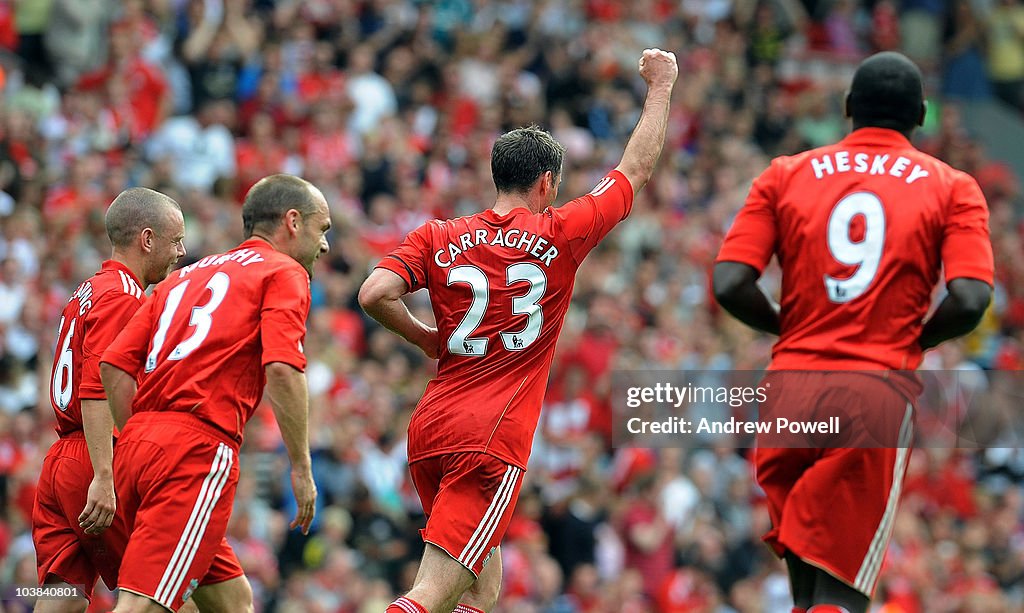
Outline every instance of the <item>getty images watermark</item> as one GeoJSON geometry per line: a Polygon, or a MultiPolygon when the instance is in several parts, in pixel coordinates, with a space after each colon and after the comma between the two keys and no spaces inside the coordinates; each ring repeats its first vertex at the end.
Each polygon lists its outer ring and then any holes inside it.
{"type": "Polygon", "coordinates": [[[1017,371],[653,371],[618,371],[613,374],[612,404],[614,417],[613,440],[616,446],[657,447],[708,447],[725,444],[736,447],[892,447],[919,446],[972,448],[991,447],[1019,447],[1024,437],[1024,376],[1017,371]]]}
{"type": "MultiPolygon", "coordinates": [[[[669,416],[651,421],[642,417],[627,417],[626,428],[630,434],[699,434],[717,435],[790,433],[795,434],[840,434],[840,420],[838,416],[831,416],[823,420],[798,420],[780,416],[771,421],[740,419],[732,414],[726,418],[713,419],[706,416],[691,419],[681,416],[669,416]]],[[[681,388],[667,382],[659,382],[651,386],[637,386],[626,388],[626,407],[637,410],[646,404],[660,404],[678,409],[695,404],[715,403],[732,408],[740,408],[752,403],[762,404],[768,402],[768,394],[771,384],[755,387],[736,386],[732,387],[701,386],[688,383],[681,388]]]]}

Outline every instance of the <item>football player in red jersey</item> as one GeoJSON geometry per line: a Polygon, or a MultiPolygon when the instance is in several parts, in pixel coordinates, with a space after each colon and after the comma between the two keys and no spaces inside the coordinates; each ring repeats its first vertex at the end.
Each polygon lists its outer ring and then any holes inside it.
{"type": "Polygon", "coordinates": [[[161,284],[102,356],[101,374],[117,424],[123,428],[114,462],[115,483],[129,536],[120,574],[117,613],[176,610],[191,596],[202,611],[252,611],[252,591],[225,536],[238,478],[237,454],[246,422],[250,419],[266,388],[291,464],[291,478],[298,509],[292,525],[307,533],[315,512],[316,489],[313,481],[308,438],[308,397],[303,349],[314,262],[328,250],[326,234],[332,222],[322,193],[307,181],[290,175],[273,175],[261,180],[248,191],[242,211],[246,240],[232,251],[207,257],[176,272],[161,284]]]}
{"type": "Polygon", "coordinates": [[[758,480],[765,491],[774,528],[763,538],[788,564],[796,611],[864,613],[873,594],[891,531],[909,454],[915,386],[907,373],[920,365],[923,351],[973,329],[989,304],[994,277],[986,201],[974,179],[915,149],[908,140],[915,126],[922,125],[926,111],[920,71],[909,59],[889,51],[865,59],[856,72],[846,100],[846,114],[853,119],[853,132],[837,144],[774,160],[754,184],[719,253],[713,275],[714,295],[725,309],[751,327],[777,335],[768,377],[785,383],[761,406],[762,416],[773,411],[848,411],[864,422],[890,421],[889,444],[871,448],[759,448],[754,455],[758,480]],[[776,306],[756,283],[774,253],[782,268],[781,306],[776,306]],[[942,269],[948,293],[928,321],[924,321],[942,269]],[[847,373],[799,372],[829,370],[847,373]]]}
{"type": "Polygon", "coordinates": [[[564,149],[546,132],[534,127],[516,129],[500,137],[493,145],[491,167],[498,196],[493,208],[471,216],[428,223],[410,233],[403,243],[379,263],[360,290],[359,302],[371,317],[439,360],[438,376],[430,382],[410,421],[408,440],[410,471],[428,520],[422,536],[427,545],[413,589],[386,609],[390,613],[488,611],[496,604],[501,577],[499,544],[511,518],[526,469],[556,343],[571,297],[576,270],[591,249],[629,213],[634,197],[651,176],[664,142],[670,97],[677,72],[675,55],[656,49],[644,50],[638,69],[648,88],[644,109],[617,168],[608,173],[590,193],[555,209],[564,149]],[[423,287],[429,291],[438,328],[431,328],[411,315],[400,297],[423,287]]]}
{"type": "Polygon", "coordinates": [[[172,198],[145,188],[130,188],[116,197],[106,212],[105,225],[113,249],[111,258],[103,263],[101,269],[77,288],[63,311],[59,325],[50,388],[51,405],[56,415],[58,440],[51,447],[43,463],[33,511],[32,528],[40,584],[67,584],[84,586],[84,599],[38,601],[34,611],[85,611],[97,579],[100,575],[111,590],[117,585],[118,570],[126,539],[123,524],[113,523],[116,503],[112,469],[112,447],[113,422],[99,374],[99,357],[145,300],[144,289],[164,279],[183,254],[184,222],[179,205],[172,198]]]}

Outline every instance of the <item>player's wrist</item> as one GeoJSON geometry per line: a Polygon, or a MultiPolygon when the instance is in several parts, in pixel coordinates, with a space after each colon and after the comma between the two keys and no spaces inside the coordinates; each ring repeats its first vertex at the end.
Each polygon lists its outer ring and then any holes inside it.
{"type": "Polygon", "coordinates": [[[670,95],[674,85],[674,80],[670,81],[656,81],[648,83],[648,98],[653,94],[666,94],[670,95]]]}
{"type": "Polygon", "coordinates": [[[311,473],[311,459],[308,455],[303,458],[291,459],[291,472],[299,474],[311,473]]]}

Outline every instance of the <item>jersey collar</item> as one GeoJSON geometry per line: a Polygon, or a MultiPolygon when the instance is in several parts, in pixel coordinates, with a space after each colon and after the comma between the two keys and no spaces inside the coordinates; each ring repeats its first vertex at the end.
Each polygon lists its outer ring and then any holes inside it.
{"type": "Polygon", "coordinates": [[[525,207],[516,207],[504,215],[500,215],[492,209],[485,209],[484,214],[488,221],[500,224],[520,215],[526,214],[530,214],[530,210],[525,207]]]}
{"type": "Polygon", "coordinates": [[[101,272],[121,271],[127,274],[139,287],[145,289],[144,285],[125,264],[116,260],[110,259],[103,262],[101,268],[101,272]]]}
{"type": "Polygon", "coordinates": [[[895,147],[913,147],[909,140],[902,134],[896,130],[874,127],[866,127],[855,130],[842,140],[840,144],[846,146],[872,146],[895,147]]]}
{"type": "Polygon", "coordinates": [[[257,237],[252,237],[247,239],[230,251],[236,251],[247,248],[250,249],[274,249],[274,247],[267,241],[257,237]]]}

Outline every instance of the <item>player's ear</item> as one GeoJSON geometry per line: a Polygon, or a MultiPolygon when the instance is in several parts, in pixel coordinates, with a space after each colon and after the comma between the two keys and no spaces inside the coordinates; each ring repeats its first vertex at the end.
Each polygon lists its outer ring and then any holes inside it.
{"type": "Polygon", "coordinates": [[[554,190],[554,185],[555,177],[552,171],[548,170],[550,171],[545,171],[541,178],[543,188],[542,192],[546,192],[554,190]]]}
{"type": "Polygon", "coordinates": [[[293,235],[297,234],[301,225],[301,213],[295,209],[289,209],[285,214],[285,222],[290,234],[293,235]]]}
{"type": "Polygon", "coordinates": [[[917,121],[917,126],[923,126],[924,124],[927,113],[927,109],[928,105],[926,100],[924,100],[921,105],[919,117],[917,121]]]}
{"type": "Polygon", "coordinates": [[[852,118],[851,103],[851,92],[847,91],[844,98],[844,117],[848,118],[852,118]]]}
{"type": "Polygon", "coordinates": [[[144,253],[148,253],[152,250],[155,233],[152,229],[147,227],[143,229],[140,235],[140,246],[144,253]]]}

